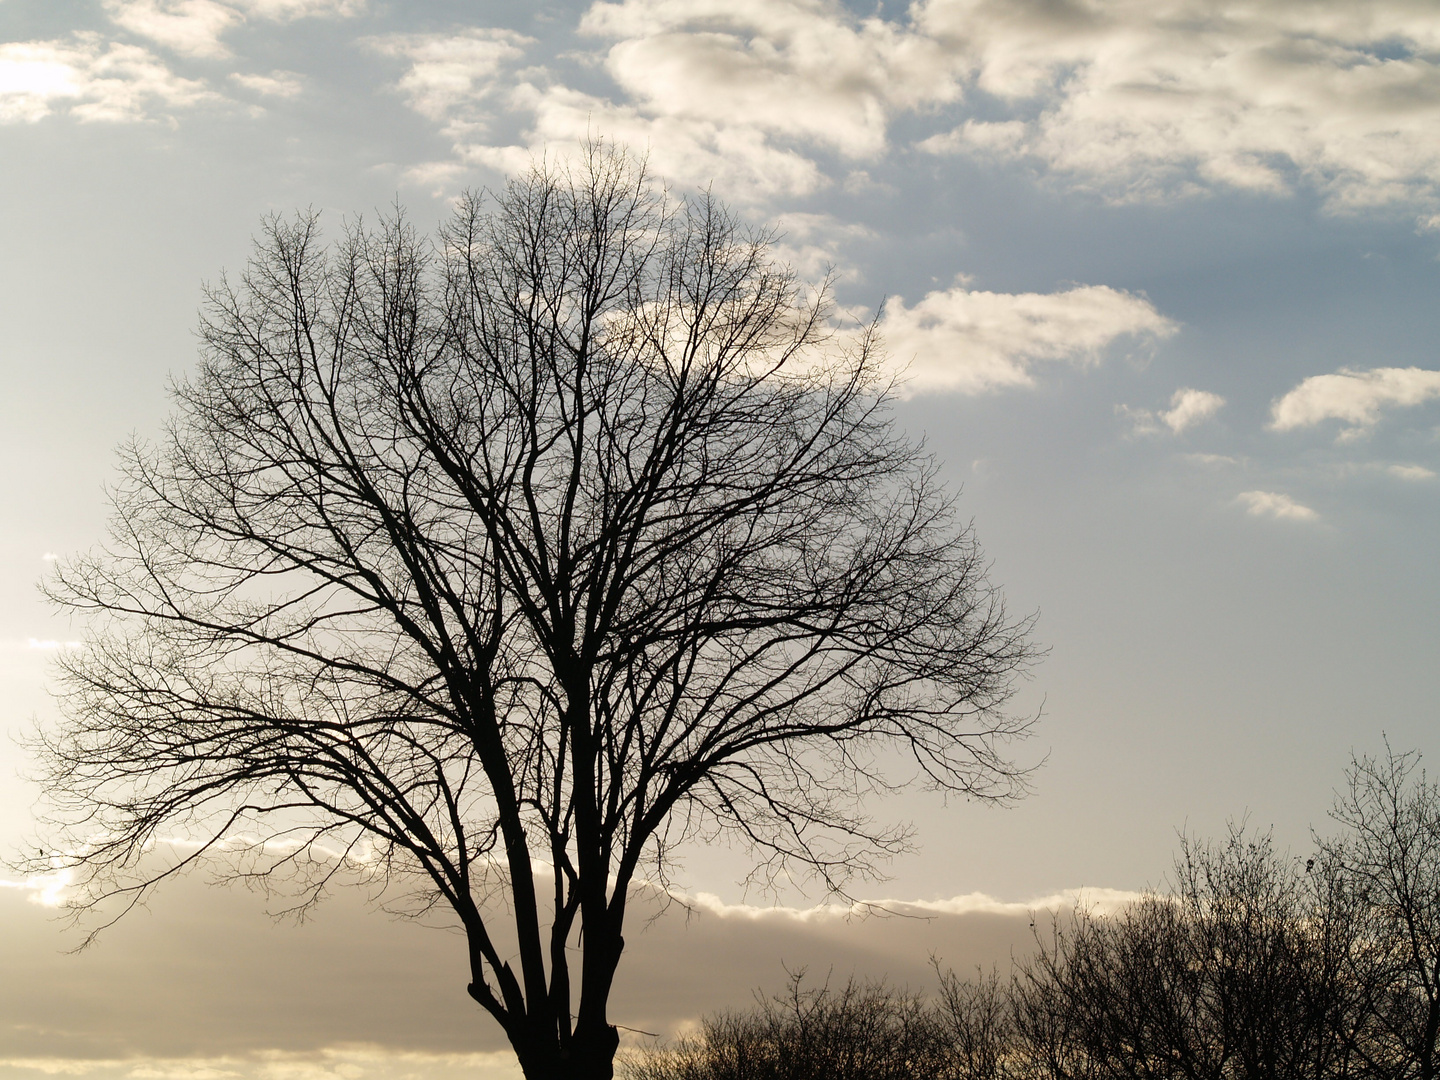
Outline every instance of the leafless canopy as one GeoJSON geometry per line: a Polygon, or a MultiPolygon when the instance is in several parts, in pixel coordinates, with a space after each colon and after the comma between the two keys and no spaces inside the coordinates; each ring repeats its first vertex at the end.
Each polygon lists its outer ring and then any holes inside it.
{"type": "Polygon", "coordinates": [[[827,290],[808,291],[710,197],[673,204],[626,155],[597,145],[573,169],[539,167],[495,197],[467,197],[434,241],[419,239],[401,217],[322,244],[314,217],[268,221],[243,278],[211,289],[201,324],[202,360],[159,444],[125,449],[109,546],[61,567],[50,588],[58,602],[89,617],[88,644],[63,660],[66,724],[43,739],[52,796],[97,890],[153,885],[139,861],[153,839],[182,832],[211,849],[242,834],[267,840],[251,857],[283,861],[321,841],[390,880],[404,873],[454,911],[468,938],[473,996],[504,1026],[529,1076],[608,1076],[616,1038],[605,1011],[630,890],[664,877],[668,853],[684,840],[733,829],[755,848],[759,866],[809,868],[830,889],[905,839],[862,816],[860,798],[889,777],[875,762],[903,750],[910,778],[971,797],[1008,798],[1019,786],[1002,744],[1025,726],[1002,710],[1027,651],[1024,623],[1006,616],[973,540],[919,449],[893,432],[873,333],[836,333],[827,290]],[[505,893],[504,934],[485,899],[505,893]]]}

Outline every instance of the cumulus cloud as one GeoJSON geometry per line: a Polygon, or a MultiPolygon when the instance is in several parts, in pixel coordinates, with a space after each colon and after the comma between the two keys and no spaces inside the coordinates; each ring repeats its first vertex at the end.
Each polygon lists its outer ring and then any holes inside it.
{"type": "Polygon", "coordinates": [[[1314,510],[1299,503],[1286,494],[1256,490],[1240,493],[1238,500],[1252,516],[1269,517],[1281,520],[1304,521],[1316,521],[1319,516],[1314,510]]]}
{"type": "Polygon", "coordinates": [[[938,391],[981,392],[1007,386],[1031,385],[1034,380],[1033,369],[1038,363],[1066,363],[1084,366],[1098,362],[1112,345],[1123,338],[1150,340],[1171,336],[1179,326],[1158,312],[1146,297],[1103,286],[1082,286],[1054,294],[1014,294],[973,291],[961,286],[931,293],[910,308],[898,296],[887,304],[880,330],[893,361],[905,371],[910,392],[938,391]]]}
{"type": "Polygon", "coordinates": [[[1348,425],[1341,438],[1358,436],[1374,426],[1386,409],[1415,406],[1440,397],[1440,371],[1411,368],[1379,368],[1366,371],[1343,369],[1335,373],[1309,377],[1272,404],[1270,427],[1282,431],[1314,425],[1333,418],[1348,425]]]}
{"type": "Polygon", "coordinates": [[[643,120],[714,126],[741,143],[810,155],[819,149],[862,160],[883,152],[896,115],[932,113],[982,96],[999,105],[921,143],[934,152],[964,151],[1040,162],[1062,178],[1117,198],[1160,197],[1219,187],[1279,192],[1303,182],[1325,193],[1335,207],[1440,197],[1440,16],[1415,0],[1289,2],[1234,8],[1211,0],[1054,4],[1041,0],[920,0],[904,19],[860,18],[825,0],[620,0],[592,4],[580,30],[607,42],[603,63],[622,95],[609,105],[632,107],[643,120]]]}
{"type": "Polygon", "coordinates": [[[1191,388],[1181,388],[1172,395],[1169,410],[1157,411],[1120,406],[1116,410],[1134,420],[1136,434],[1155,434],[1161,431],[1161,425],[1176,435],[1214,415],[1225,403],[1225,399],[1220,395],[1191,388]]]}
{"type": "Polygon", "coordinates": [[[854,19],[836,4],[808,0],[625,0],[593,5],[581,23],[581,31],[616,41],[606,55],[606,69],[637,105],[651,115],[727,125],[742,125],[770,135],[801,139],[851,157],[873,156],[886,146],[887,117],[895,111],[959,99],[961,90],[953,51],[942,41],[880,18],[854,19]]]}
{"type": "Polygon", "coordinates": [[[1440,164],[1440,12],[1415,0],[1283,2],[1259,5],[1223,5],[1213,0],[1125,0],[1065,5],[1063,18],[1043,0],[926,0],[915,9],[918,29],[968,56],[974,86],[1011,107],[1012,115],[995,120],[971,118],[924,145],[938,152],[964,149],[1005,157],[1026,157],[1118,198],[1174,195],[1210,186],[1285,192],[1301,178],[1339,207],[1436,198],[1440,164]]]}
{"type": "MultiPolygon", "coordinates": [[[[897,110],[929,107],[961,96],[956,70],[944,44],[884,18],[856,19],[828,0],[685,0],[628,0],[593,4],[580,23],[582,33],[606,42],[603,63],[619,93],[608,96],[576,90],[539,69],[518,80],[504,105],[529,120],[520,143],[496,146],[476,137],[458,141],[462,159],[513,173],[541,153],[562,153],[592,133],[606,134],[648,153],[657,171],[679,183],[715,183],[727,198],[746,201],[810,194],[829,183],[812,154],[823,149],[854,159],[871,159],[887,147],[887,124],[897,110]]],[[[452,133],[464,130],[463,119],[494,87],[490,57],[456,55],[445,79],[446,93],[436,96],[416,92],[424,76],[413,69],[400,82],[415,107],[452,133]]],[[[461,38],[436,36],[429,47],[442,50],[461,38]]]]}
{"type": "Polygon", "coordinates": [[[1214,415],[1225,403],[1225,398],[1215,393],[1188,388],[1183,388],[1175,392],[1170,401],[1171,408],[1160,415],[1160,419],[1176,434],[1214,415]]]}
{"type": "Polygon", "coordinates": [[[148,50],[137,46],[103,42],[94,34],[78,34],[68,41],[31,41],[0,44],[0,122],[35,122],[57,111],[64,111],[82,121],[137,121],[153,114],[155,110],[193,105],[216,97],[202,82],[178,76],[148,50]]]}

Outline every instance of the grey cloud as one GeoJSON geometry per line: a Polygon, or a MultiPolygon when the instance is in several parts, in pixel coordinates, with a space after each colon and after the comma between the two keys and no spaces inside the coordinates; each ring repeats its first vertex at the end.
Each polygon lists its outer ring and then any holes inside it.
{"type": "MultiPolygon", "coordinates": [[[[23,889],[0,890],[0,1059],[47,1058],[88,1061],[239,1056],[268,1052],[315,1055],[329,1047],[363,1044],[391,1053],[464,1054],[505,1049],[502,1033],[464,993],[468,978],[462,940],[456,933],[393,918],[368,907],[358,889],[340,889],[303,924],[266,918],[263,898],[242,889],[212,887],[195,876],[166,885],[146,909],[134,911],[78,955],[64,953],[83,939],[56,921],[55,910],[29,901],[23,889]]],[[[1024,911],[944,910],[945,905],[901,907],[906,915],[851,917],[829,910],[798,912],[672,906],[660,919],[642,902],[632,914],[624,962],[610,1008],[615,1023],[665,1033],[705,1012],[749,1005],[755,988],[780,989],[786,977],[783,965],[842,978],[854,973],[918,987],[931,985],[930,953],[960,971],[1009,962],[1012,953],[1028,953],[1032,934],[1024,911]]]]}

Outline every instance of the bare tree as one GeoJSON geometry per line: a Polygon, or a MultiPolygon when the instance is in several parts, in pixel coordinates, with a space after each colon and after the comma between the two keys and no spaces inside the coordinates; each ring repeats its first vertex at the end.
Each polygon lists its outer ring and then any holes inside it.
{"type": "Polygon", "coordinates": [[[665,878],[677,844],[729,830],[754,847],[759,872],[808,868],[830,890],[906,843],[905,830],[874,825],[861,810],[867,791],[914,780],[966,797],[1011,798],[1023,786],[1002,745],[1026,727],[1003,708],[1028,655],[1025,622],[1007,617],[974,541],[919,448],[893,431],[873,333],[834,334],[828,291],[809,292],[710,197],[673,205],[624,154],[595,145],[572,171],[540,166],[495,197],[467,197],[432,244],[398,218],[325,247],[313,217],[269,221],[243,278],[212,289],[202,316],[199,373],[175,388],[175,413],[162,440],[125,449],[109,546],[59,569],[51,595],[89,620],[86,647],[63,660],[65,723],[40,739],[51,795],[90,893],[137,896],[196,858],[248,836],[252,875],[302,865],[323,841],[346,856],[334,864],[423,883],[424,902],[449,906],[465,931],[474,999],[503,1026],[528,1077],[610,1077],[617,1036],[606,1009],[632,888],[665,878]],[[198,846],[159,870],[145,868],[147,846],[182,829],[198,846]],[[897,749],[913,764],[898,777],[876,763],[897,749]]]}
{"type": "Polygon", "coordinates": [[[1356,925],[1348,972],[1360,998],[1349,1028],[1350,1044],[1370,1075],[1391,1080],[1433,1080],[1440,1068],[1440,788],[1418,769],[1418,753],[1396,754],[1387,744],[1385,758],[1354,757],[1347,773],[1347,787],[1337,798],[1331,815],[1347,832],[1324,848],[1324,861],[1336,868],[1351,919],[1356,925]]]}
{"type": "Polygon", "coordinates": [[[1023,1068],[1018,1060],[1013,982],[1002,983],[997,968],[987,973],[978,970],[974,980],[962,980],[951,970],[942,970],[937,960],[932,957],[940,985],[940,999],[936,1010],[938,1023],[949,1043],[950,1073],[956,1080],[1005,1080],[1006,1076],[1022,1076],[1023,1068]]]}
{"type": "Polygon", "coordinates": [[[1019,968],[1013,993],[1022,1058],[1040,1064],[1039,1073],[1057,1078],[1098,1076],[1138,1080],[1288,1080],[1340,1076],[1337,1065],[1344,1058],[1329,1031],[1339,969],[1326,945],[1324,912],[1316,910],[1294,861],[1274,852],[1267,836],[1248,837],[1238,828],[1220,846],[1185,841],[1176,863],[1173,895],[1148,894],[1114,915],[1099,916],[1082,909],[1019,968]]]}

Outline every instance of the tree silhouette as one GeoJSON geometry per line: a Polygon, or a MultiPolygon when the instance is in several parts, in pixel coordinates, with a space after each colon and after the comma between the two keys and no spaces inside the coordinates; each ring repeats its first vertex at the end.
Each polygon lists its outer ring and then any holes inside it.
{"type": "Polygon", "coordinates": [[[1390,1080],[1433,1080],[1440,1072],[1440,788],[1419,766],[1419,752],[1396,753],[1386,741],[1384,757],[1352,756],[1345,789],[1337,796],[1331,815],[1346,831],[1322,848],[1322,862],[1339,880],[1357,947],[1349,951],[1347,970],[1356,998],[1347,1041],[1368,1075],[1390,1080]]]}
{"type": "Polygon", "coordinates": [[[754,849],[757,873],[807,869],[832,891],[906,843],[906,831],[873,824],[861,810],[868,791],[912,780],[971,797],[1010,798],[1023,786],[1002,745],[1026,726],[1003,708],[1028,655],[1025,621],[1007,617],[973,540],[920,449],[893,431],[874,333],[835,333],[828,288],[809,291],[711,197],[673,203],[626,154],[596,144],[573,168],[539,166],[494,197],[466,197],[432,243],[397,217],[324,246],[314,216],[268,222],[242,279],[209,290],[198,373],[175,387],[175,411],[162,439],[125,448],[109,545],[60,566],[50,593],[89,621],[85,648],[63,658],[64,723],[39,738],[50,794],[89,900],[118,893],[133,900],[199,857],[241,847],[255,877],[308,868],[306,903],[342,868],[418,885],[423,904],[448,906],[465,932],[473,996],[504,1028],[528,1077],[609,1077],[618,1037],[605,1012],[632,890],[664,881],[683,842],[734,832],[754,849]],[[154,840],[179,833],[193,843],[155,869],[154,840]],[[898,749],[912,765],[898,779],[879,764],[898,749]]]}

